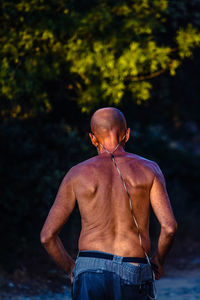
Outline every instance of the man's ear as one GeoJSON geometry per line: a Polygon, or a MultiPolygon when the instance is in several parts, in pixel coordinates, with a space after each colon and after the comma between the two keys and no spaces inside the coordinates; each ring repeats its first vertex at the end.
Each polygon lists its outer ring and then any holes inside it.
{"type": "Polygon", "coordinates": [[[125,143],[128,142],[128,141],[130,137],[130,128],[127,128],[126,132],[125,143]]]}
{"type": "Polygon", "coordinates": [[[95,134],[89,133],[89,136],[93,145],[96,147],[98,146],[98,143],[96,137],[93,135],[95,134]]]}

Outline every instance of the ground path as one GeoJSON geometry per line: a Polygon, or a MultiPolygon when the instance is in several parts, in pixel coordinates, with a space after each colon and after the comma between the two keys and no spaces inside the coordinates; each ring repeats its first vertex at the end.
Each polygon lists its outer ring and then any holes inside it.
{"type": "Polygon", "coordinates": [[[177,271],[175,270],[170,272],[170,273],[159,281],[157,281],[158,300],[194,300],[198,299],[200,300],[200,269],[197,270],[193,269],[195,270],[177,271]]]}

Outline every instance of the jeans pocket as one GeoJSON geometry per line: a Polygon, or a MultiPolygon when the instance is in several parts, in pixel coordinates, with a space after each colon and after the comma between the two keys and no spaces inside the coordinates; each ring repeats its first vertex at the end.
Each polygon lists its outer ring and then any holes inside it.
{"type": "Polygon", "coordinates": [[[98,291],[99,286],[102,286],[102,282],[104,282],[104,271],[100,269],[92,270],[94,269],[90,270],[89,269],[78,273],[78,270],[74,279],[72,291],[72,299],[99,299],[103,299],[104,298],[99,298],[99,293],[99,289],[98,291]],[[88,293],[90,294],[91,298],[88,298],[88,293]],[[98,297],[96,298],[95,297],[96,294],[98,297]]]}
{"type": "Polygon", "coordinates": [[[133,273],[137,273],[140,269],[140,264],[136,265],[130,264],[132,263],[124,262],[123,263],[123,267],[127,270],[133,273]]]}

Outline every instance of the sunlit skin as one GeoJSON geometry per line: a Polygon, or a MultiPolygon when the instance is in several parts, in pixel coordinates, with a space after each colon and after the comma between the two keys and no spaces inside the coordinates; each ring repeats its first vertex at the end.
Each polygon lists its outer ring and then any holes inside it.
{"type": "Polygon", "coordinates": [[[79,239],[79,250],[93,250],[102,251],[122,256],[141,257],[145,257],[144,252],[139,242],[138,233],[131,214],[128,198],[110,155],[105,148],[112,152],[126,133],[126,137],[114,153],[117,164],[126,182],[128,190],[132,199],[133,210],[139,226],[142,239],[143,246],[146,252],[150,255],[149,218],[151,205],[160,224],[161,228],[157,249],[151,260],[159,268],[155,270],[156,279],[160,279],[163,273],[163,265],[167,254],[172,244],[177,227],[168,196],[163,175],[158,165],[154,162],[134,154],[126,152],[124,148],[125,143],[129,140],[130,130],[126,128],[126,121],[120,111],[113,108],[104,108],[95,112],[91,120],[91,130],[90,137],[92,144],[98,149],[98,155],[75,166],[67,173],[62,182],[59,189],[54,203],[51,209],[41,232],[41,241],[49,254],[62,269],[69,274],[72,280],[72,273],[75,263],[64,248],[62,243],[58,236],[62,226],[67,222],[77,200],[81,216],[82,227],[79,239]]]}

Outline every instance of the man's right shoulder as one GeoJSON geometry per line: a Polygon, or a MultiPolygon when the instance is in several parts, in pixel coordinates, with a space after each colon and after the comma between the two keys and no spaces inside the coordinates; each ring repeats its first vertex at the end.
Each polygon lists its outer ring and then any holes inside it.
{"type": "Polygon", "coordinates": [[[91,158],[81,162],[72,167],[72,168],[67,172],[66,177],[67,175],[73,178],[75,178],[81,174],[86,170],[91,169],[97,160],[97,157],[99,156],[95,156],[91,158]]]}

